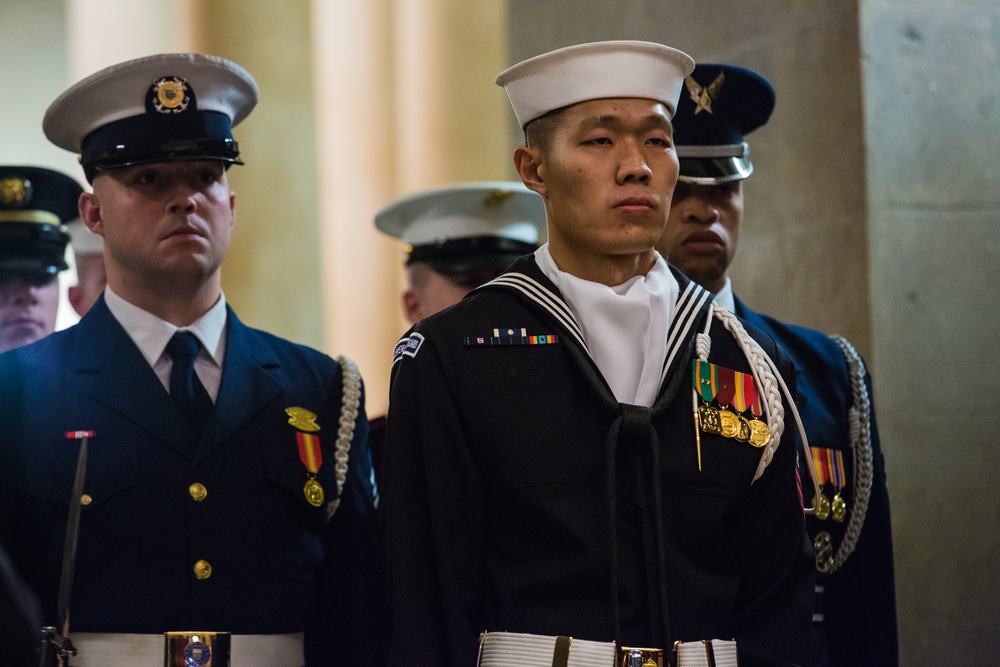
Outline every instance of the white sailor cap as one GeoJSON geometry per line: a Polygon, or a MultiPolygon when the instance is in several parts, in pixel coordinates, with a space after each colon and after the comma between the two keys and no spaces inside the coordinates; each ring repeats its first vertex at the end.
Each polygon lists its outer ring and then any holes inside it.
{"type": "Polygon", "coordinates": [[[660,101],[668,107],[670,115],[674,114],[684,79],[695,68],[693,59],[681,51],[658,43],[625,40],[588,43],[563,48],[534,57],[514,65],[497,76],[496,83],[505,88],[517,119],[522,129],[531,121],[551,111],[588,100],[610,98],[642,98],[660,101]]]}
{"type": "Polygon", "coordinates": [[[464,183],[418,192],[399,199],[387,205],[375,215],[375,225],[379,230],[406,243],[407,263],[426,262],[437,268],[442,266],[459,267],[486,261],[504,261],[508,264],[519,256],[537,249],[541,230],[545,229],[545,211],[542,198],[519,182],[505,182],[488,181],[464,183]]]}
{"type": "Polygon", "coordinates": [[[253,77],[239,65],[220,57],[193,53],[154,55],[117,64],[97,72],[73,85],[49,106],[43,120],[43,132],[56,146],[78,153],[88,179],[92,181],[96,170],[111,169],[138,164],[174,160],[208,159],[241,165],[238,146],[230,130],[248,115],[257,102],[258,90],[253,77]]]}
{"type": "Polygon", "coordinates": [[[67,223],[64,228],[69,233],[71,246],[76,256],[87,255],[103,255],[104,244],[102,236],[93,232],[84,224],[80,218],[75,218],[67,223]]]}

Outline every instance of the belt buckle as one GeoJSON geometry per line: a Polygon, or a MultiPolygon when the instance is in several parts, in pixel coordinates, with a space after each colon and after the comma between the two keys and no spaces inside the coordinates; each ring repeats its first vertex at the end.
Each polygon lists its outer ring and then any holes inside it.
{"type": "Polygon", "coordinates": [[[165,633],[164,667],[230,667],[230,656],[231,634],[227,632],[174,631],[165,633]]]}
{"type": "Polygon", "coordinates": [[[664,667],[663,660],[663,650],[658,648],[650,648],[630,647],[622,646],[619,650],[619,657],[615,667],[664,667]]]}

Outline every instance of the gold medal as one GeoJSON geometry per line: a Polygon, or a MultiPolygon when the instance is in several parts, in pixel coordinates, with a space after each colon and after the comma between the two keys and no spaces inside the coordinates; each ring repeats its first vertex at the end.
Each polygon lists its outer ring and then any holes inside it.
{"type": "Polygon", "coordinates": [[[815,516],[821,520],[826,520],[830,515],[831,508],[829,500],[821,492],[818,496],[814,496],[813,501],[813,505],[815,509],[815,516]]]}
{"type": "Polygon", "coordinates": [[[834,555],[831,535],[825,531],[821,531],[816,536],[813,544],[817,569],[821,572],[827,572],[833,563],[834,555]]]}
{"type": "Polygon", "coordinates": [[[838,491],[833,497],[831,505],[831,515],[834,521],[838,523],[842,523],[846,519],[847,504],[838,491]]]}
{"type": "Polygon", "coordinates": [[[738,415],[724,408],[719,411],[719,416],[721,424],[721,435],[728,438],[735,438],[740,432],[740,423],[738,415]]]}
{"type": "Polygon", "coordinates": [[[315,507],[319,507],[323,504],[325,497],[324,489],[320,483],[314,477],[310,476],[307,480],[304,486],[303,491],[306,499],[309,504],[315,507]]]}
{"type": "Polygon", "coordinates": [[[742,415],[738,415],[739,425],[740,429],[738,434],[734,437],[739,441],[744,442],[748,442],[751,436],[751,429],[748,421],[742,415]]]}
{"type": "Polygon", "coordinates": [[[749,439],[750,444],[759,448],[766,445],[770,438],[770,432],[766,423],[757,419],[749,420],[749,426],[751,433],[749,439]]]}
{"type": "Polygon", "coordinates": [[[318,432],[320,428],[316,421],[318,415],[306,409],[299,407],[289,407],[284,410],[289,417],[288,423],[295,428],[308,433],[318,432]]]}
{"type": "Polygon", "coordinates": [[[701,430],[707,433],[718,434],[722,433],[722,426],[719,417],[719,411],[711,406],[706,404],[699,407],[698,412],[701,430]]]}

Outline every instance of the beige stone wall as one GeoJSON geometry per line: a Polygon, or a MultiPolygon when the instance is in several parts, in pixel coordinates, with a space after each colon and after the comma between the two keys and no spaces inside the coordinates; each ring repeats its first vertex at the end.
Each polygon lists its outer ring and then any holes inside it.
{"type": "Polygon", "coordinates": [[[324,296],[321,289],[320,270],[322,251],[319,241],[316,165],[310,11],[309,3],[300,1],[277,3],[260,0],[200,0],[196,5],[193,26],[197,50],[233,59],[253,74],[260,89],[260,102],[248,119],[234,130],[246,166],[232,168],[229,173],[237,204],[236,230],[223,270],[223,284],[228,300],[246,323],[318,349],[325,346],[323,327],[324,296]]]}
{"type": "Polygon", "coordinates": [[[1000,395],[1000,356],[995,339],[1000,319],[1000,71],[1000,5],[969,1],[913,3],[867,0],[862,15],[864,83],[874,355],[881,428],[891,480],[903,665],[974,665],[995,663],[1000,652],[1000,522],[996,491],[1000,470],[1000,448],[991,425],[1000,395]]]}

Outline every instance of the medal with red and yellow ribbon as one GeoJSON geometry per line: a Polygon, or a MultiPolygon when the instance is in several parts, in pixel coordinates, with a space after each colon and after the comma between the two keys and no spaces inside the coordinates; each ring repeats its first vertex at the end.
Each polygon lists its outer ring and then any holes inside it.
{"type": "Polygon", "coordinates": [[[316,415],[310,411],[300,407],[290,407],[285,410],[289,417],[288,423],[297,429],[296,434],[299,457],[307,472],[307,479],[303,488],[304,495],[308,503],[315,507],[320,507],[324,503],[325,495],[322,485],[317,481],[316,476],[323,463],[322,452],[319,436],[314,434],[321,429],[316,422],[316,415]]]}
{"type": "Polygon", "coordinates": [[[696,359],[692,362],[692,379],[696,397],[701,399],[702,404],[695,409],[695,426],[700,468],[700,431],[711,433],[745,442],[759,448],[765,446],[771,437],[767,424],[758,418],[763,414],[754,376],[696,359]],[[713,402],[720,407],[712,406],[713,402]]]}
{"type": "Polygon", "coordinates": [[[841,494],[845,480],[845,465],[842,451],[828,448],[809,447],[817,477],[817,485],[821,488],[829,483],[833,486],[835,492],[831,501],[821,492],[818,497],[814,499],[815,515],[818,519],[823,520],[830,518],[839,523],[844,521],[846,517],[847,505],[841,494]]]}

